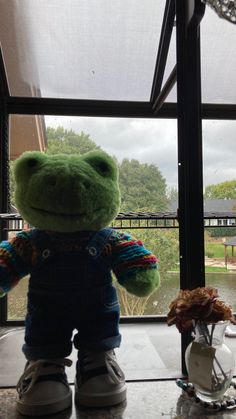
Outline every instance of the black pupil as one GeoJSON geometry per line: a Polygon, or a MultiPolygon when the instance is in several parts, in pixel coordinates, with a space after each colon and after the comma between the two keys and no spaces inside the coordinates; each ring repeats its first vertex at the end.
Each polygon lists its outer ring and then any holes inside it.
{"type": "Polygon", "coordinates": [[[29,165],[27,166],[31,168],[37,165],[37,160],[32,158],[33,159],[29,159],[27,163],[29,165]]]}
{"type": "Polygon", "coordinates": [[[108,163],[102,162],[99,164],[99,170],[103,173],[104,173],[108,172],[109,168],[107,164],[108,163]]]}

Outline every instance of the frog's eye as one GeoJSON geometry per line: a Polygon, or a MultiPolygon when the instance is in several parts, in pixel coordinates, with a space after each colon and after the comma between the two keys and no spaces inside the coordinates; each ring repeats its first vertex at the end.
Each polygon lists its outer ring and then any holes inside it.
{"type": "Polygon", "coordinates": [[[38,164],[38,160],[37,159],[32,157],[33,158],[29,158],[27,161],[27,167],[31,169],[32,168],[36,168],[38,164]]]}
{"type": "Polygon", "coordinates": [[[114,160],[109,156],[102,152],[93,151],[91,152],[86,153],[88,154],[83,155],[83,160],[89,164],[100,176],[104,177],[108,177],[114,180],[117,180],[118,175],[118,171],[117,166],[114,160]]]}
{"type": "Polygon", "coordinates": [[[109,174],[111,170],[111,169],[110,165],[107,162],[103,161],[99,161],[101,162],[97,162],[96,170],[103,176],[105,176],[109,174]]]}
{"type": "Polygon", "coordinates": [[[20,182],[24,179],[28,179],[29,177],[34,175],[37,171],[38,172],[44,163],[47,157],[43,153],[35,151],[36,152],[26,152],[21,155],[14,163],[14,172],[13,170],[15,180],[16,182],[20,182]]]}

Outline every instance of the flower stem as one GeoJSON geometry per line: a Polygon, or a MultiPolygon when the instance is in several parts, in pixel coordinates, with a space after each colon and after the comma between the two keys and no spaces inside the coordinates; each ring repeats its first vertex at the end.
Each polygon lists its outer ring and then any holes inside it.
{"type": "Polygon", "coordinates": [[[212,324],[211,328],[210,341],[210,346],[212,346],[213,339],[213,335],[215,328],[215,324],[212,324]]]}
{"type": "MultiPolygon", "coordinates": [[[[202,334],[204,338],[207,345],[208,346],[212,346],[213,340],[213,335],[215,328],[215,324],[212,324],[211,331],[211,335],[209,332],[207,325],[203,322],[199,322],[199,326],[202,334]]],[[[220,364],[216,356],[214,358],[215,362],[220,370],[225,380],[227,377],[220,364]]],[[[213,367],[213,372],[217,381],[219,381],[214,366],[213,367]]]]}

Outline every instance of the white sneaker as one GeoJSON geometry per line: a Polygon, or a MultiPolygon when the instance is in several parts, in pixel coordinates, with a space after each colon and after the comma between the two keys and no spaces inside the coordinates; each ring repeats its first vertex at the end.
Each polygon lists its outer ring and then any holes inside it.
{"type": "Polygon", "coordinates": [[[76,404],[91,407],[105,407],[118,404],[126,400],[126,387],[124,374],[117,363],[115,354],[113,350],[105,351],[98,352],[90,351],[86,351],[79,353],[77,365],[77,375],[75,381],[75,400],[76,404]]]}
{"type": "Polygon", "coordinates": [[[18,394],[17,409],[21,414],[34,417],[35,416],[48,415],[59,412],[71,406],[72,402],[72,392],[69,386],[65,372],[65,366],[71,366],[72,362],[70,359],[42,359],[35,361],[27,361],[24,372],[18,382],[16,387],[18,394]]]}

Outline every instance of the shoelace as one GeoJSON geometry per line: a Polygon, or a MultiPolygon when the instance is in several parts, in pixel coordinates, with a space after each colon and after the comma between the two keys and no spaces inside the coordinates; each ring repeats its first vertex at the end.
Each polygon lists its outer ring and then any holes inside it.
{"type": "Polygon", "coordinates": [[[108,351],[101,353],[92,352],[89,351],[84,354],[82,358],[83,370],[86,372],[97,368],[101,366],[106,366],[109,375],[112,380],[115,384],[119,384],[126,379],[123,372],[117,363],[114,351],[108,351]]]}
{"type": "Polygon", "coordinates": [[[64,372],[64,367],[73,365],[71,359],[62,358],[60,359],[55,359],[51,360],[47,359],[42,359],[35,361],[30,365],[26,364],[26,367],[24,372],[20,378],[16,386],[16,389],[20,397],[24,394],[29,393],[33,387],[39,376],[64,372]],[[30,380],[28,385],[25,384],[25,380],[30,380]]]}

